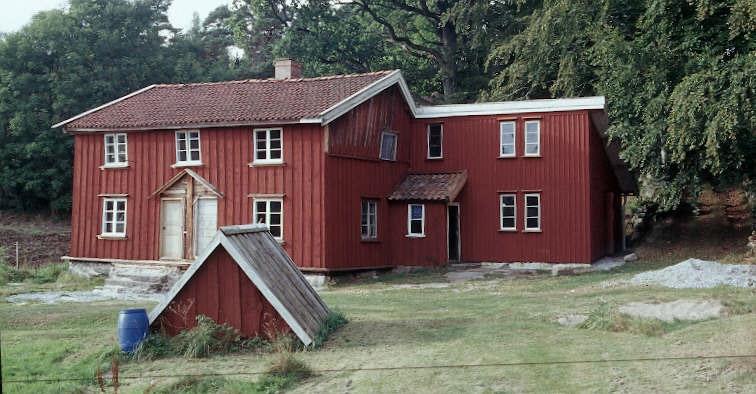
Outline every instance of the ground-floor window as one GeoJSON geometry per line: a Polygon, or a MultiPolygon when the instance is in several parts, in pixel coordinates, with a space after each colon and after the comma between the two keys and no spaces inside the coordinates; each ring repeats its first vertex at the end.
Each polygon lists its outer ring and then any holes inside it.
{"type": "Polygon", "coordinates": [[[277,240],[283,240],[283,200],[279,198],[257,198],[254,200],[253,213],[253,220],[257,223],[267,224],[270,232],[277,240]]]}
{"type": "Polygon", "coordinates": [[[408,236],[415,237],[421,237],[425,235],[424,230],[425,208],[423,204],[408,204],[408,236]]]}
{"type": "Polygon", "coordinates": [[[102,236],[109,236],[124,237],[126,234],[126,216],[127,202],[125,198],[104,198],[103,201],[102,226],[102,236]]]}
{"type": "Polygon", "coordinates": [[[507,231],[512,231],[516,230],[516,194],[500,194],[500,230],[507,231]]]}
{"type": "Polygon", "coordinates": [[[378,201],[373,199],[363,199],[361,206],[361,235],[362,239],[377,239],[377,211],[378,201]]]}
{"type": "Polygon", "coordinates": [[[541,208],[540,193],[525,193],[525,231],[541,231],[541,208]]]}

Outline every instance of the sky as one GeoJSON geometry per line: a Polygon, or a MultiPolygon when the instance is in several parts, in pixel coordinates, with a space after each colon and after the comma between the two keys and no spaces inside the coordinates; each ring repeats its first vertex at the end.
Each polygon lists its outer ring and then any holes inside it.
{"type": "MultiPolygon", "coordinates": [[[[40,11],[58,8],[67,7],[68,0],[0,0],[0,32],[10,32],[18,30],[24,25],[29,22],[34,14],[40,11]]],[[[232,0],[174,0],[168,12],[168,16],[172,26],[184,29],[188,29],[191,25],[192,18],[194,12],[198,12],[202,21],[213,9],[220,5],[229,4],[232,0]]]]}

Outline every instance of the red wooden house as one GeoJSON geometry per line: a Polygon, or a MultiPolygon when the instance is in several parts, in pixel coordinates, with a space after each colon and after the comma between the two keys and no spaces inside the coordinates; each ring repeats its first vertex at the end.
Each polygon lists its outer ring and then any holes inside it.
{"type": "Polygon", "coordinates": [[[70,261],[182,264],[190,262],[208,243],[219,226],[263,221],[303,271],[323,272],[408,265],[439,265],[455,261],[589,263],[618,250],[622,243],[621,195],[635,191],[635,183],[604,136],[607,123],[603,97],[429,106],[416,105],[399,70],[314,78],[298,78],[296,66],[278,69],[277,79],[170,85],[153,85],[57,124],[75,137],[73,215],[70,261]]]}

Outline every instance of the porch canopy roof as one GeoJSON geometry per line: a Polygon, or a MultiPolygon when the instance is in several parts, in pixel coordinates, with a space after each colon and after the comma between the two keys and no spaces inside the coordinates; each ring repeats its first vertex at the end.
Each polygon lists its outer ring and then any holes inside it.
{"type": "Polygon", "coordinates": [[[418,200],[441,201],[449,202],[454,201],[466,183],[467,177],[467,170],[462,171],[439,173],[411,173],[400,183],[388,198],[390,200],[418,200]]]}

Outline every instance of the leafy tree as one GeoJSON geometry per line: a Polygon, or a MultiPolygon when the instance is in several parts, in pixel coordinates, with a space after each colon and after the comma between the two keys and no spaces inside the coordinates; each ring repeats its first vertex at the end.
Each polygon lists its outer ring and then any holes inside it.
{"type": "Polygon", "coordinates": [[[224,79],[236,75],[238,69],[231,69],[223,42],[217,40],[216,31],[210,25],[183,35],[169,25],[166,14],[171,0],[71,0],[69,10],[52,10],[37,14],[30,23],[17,32],[7,34],[0,41],[0,208],[31,209],[45,207],[55,211],[67,211],[71,205],[72,138],[49,127],[54,123],[153,83],[224,79]]]}
{"type": "Polygon", "coordinates": [[[644,0],[630,1],[604,0],[599,2],[552,0],[522,19],[526,28],[519,34],[499,44],[490,54],[487,65],[497,73],[484,97],[497,99],[557,97],[601,94],[607,96],[610,124],[607,134],[622,143],[622,156],[654,190],[650,197],[664,209],[674,209],[685,197],[696,193],[704,182],[728,184],[752,181],[756,175],[756,148],[754,104],[756,57],[753,37],[756,9],[752,0],[690,0],[686,2],[667,0],[644,0]]]}

